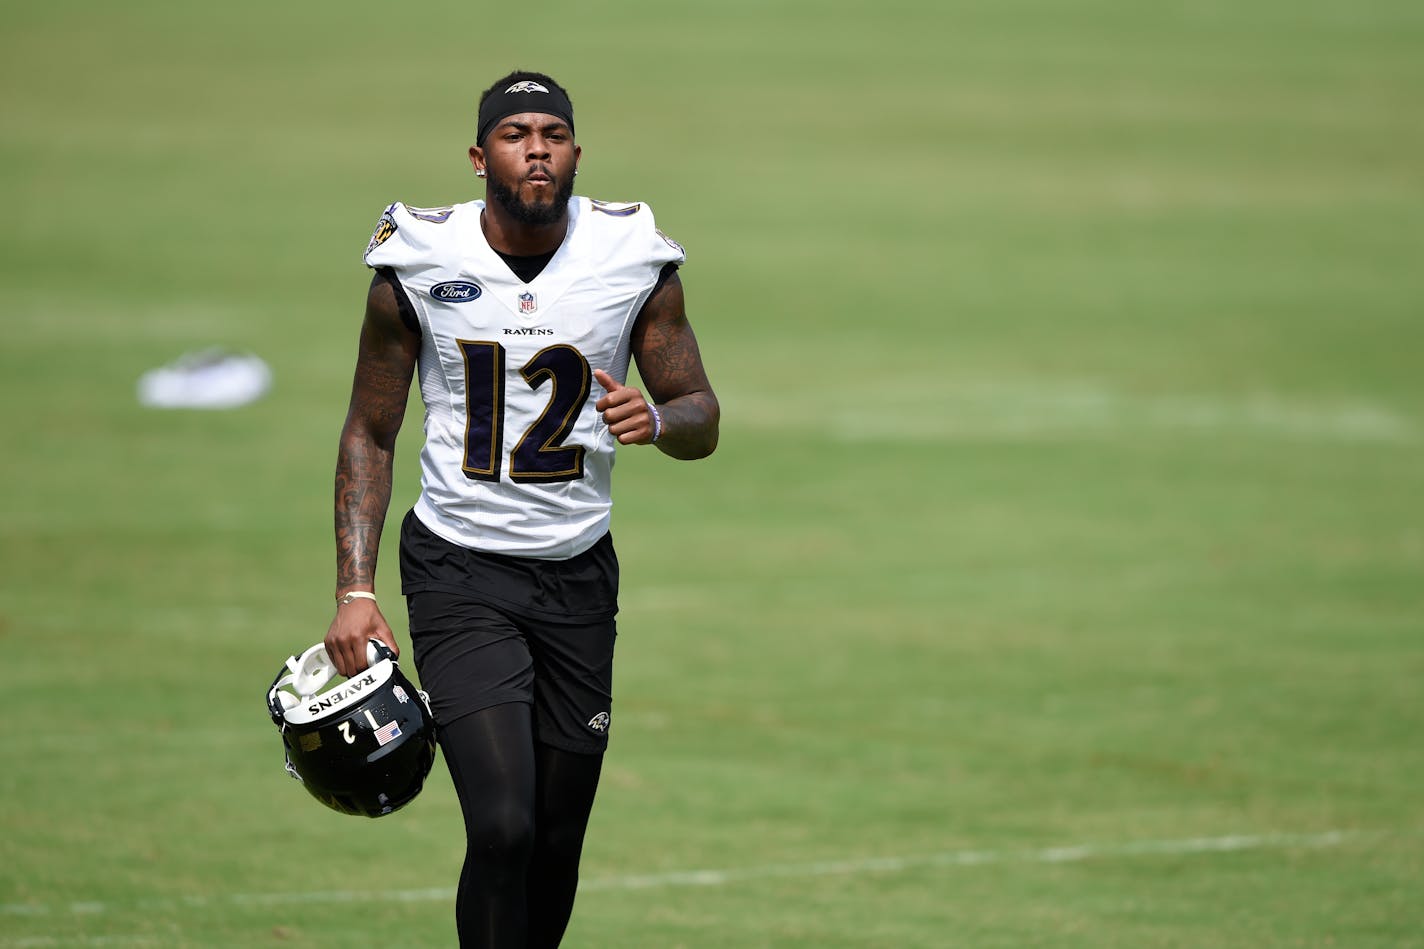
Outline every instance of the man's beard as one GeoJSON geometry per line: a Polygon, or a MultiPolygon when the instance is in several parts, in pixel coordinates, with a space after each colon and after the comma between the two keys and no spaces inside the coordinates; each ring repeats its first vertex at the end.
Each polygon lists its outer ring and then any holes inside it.
{"type": "Polygon", "coordinates": [[[572,174],[557,184],[553,200],[547,203],[536,204],[523,201],[515,188],[511,188],[503,179],[491,174],[488,180],[490,197],[497,201],[509,215],[522,224],[534,227],[548,226],[558,222],[564,215],[573,190],[573,179],[572,174]]]}

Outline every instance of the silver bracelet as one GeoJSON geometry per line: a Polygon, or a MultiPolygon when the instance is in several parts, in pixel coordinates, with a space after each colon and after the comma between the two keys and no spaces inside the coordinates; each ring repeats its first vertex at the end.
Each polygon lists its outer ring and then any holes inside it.
{"type": "Polygon", "coordinates": [[[661,437],[663,429],[663,423],[661,415],[655,405],[649,402],[648,407],[651,413],[653,420],[653,431],[651,443],[655,443],[661,437]]]}

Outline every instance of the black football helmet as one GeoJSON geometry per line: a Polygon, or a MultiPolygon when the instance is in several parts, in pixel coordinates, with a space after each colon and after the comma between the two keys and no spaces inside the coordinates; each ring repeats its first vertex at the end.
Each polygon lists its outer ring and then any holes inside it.
{"type": "Polygon", "coordinates": [[[418,689],[399,671],[393,651],[374,639],[368,648],[369,668],[331,687],[330,682],[339,676],[322,643],[288,659],[267,692],[268,712],[281,733],[286,755],[286,769],[321,803],[342,813],[379,817],[397,810],[417,797],[434,762],[436,742],[435,726],[427,695],[418,689]]]}

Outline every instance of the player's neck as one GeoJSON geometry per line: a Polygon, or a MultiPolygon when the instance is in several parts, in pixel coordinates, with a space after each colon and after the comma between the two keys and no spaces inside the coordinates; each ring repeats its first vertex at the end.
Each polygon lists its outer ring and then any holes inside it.
{"type": "Polygon", "coordinates": [[[481,228],[490,247],[499,252],[515,256],[531,256],[549,253],[558,249],[566,236],[569,222],[567,211],[556,221],[550,224],[538,226],[526,224],[513,218],[497,201],[487,201],[481,216],[481,228]]]}

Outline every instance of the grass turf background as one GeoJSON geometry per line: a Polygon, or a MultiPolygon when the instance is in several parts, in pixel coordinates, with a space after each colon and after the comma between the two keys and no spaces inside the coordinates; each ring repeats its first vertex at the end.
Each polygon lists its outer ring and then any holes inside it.
{"type": "MultiPolygon", "coordinates": [[[[1421,512],[1424,310],[1424,18],[1411,3],[1016,3],[547,4],[529,12],[462,5],[61,3],[8,10],[0,57],[4,445],[0,455],[0,622],[9,713],[0,738],[0,946],[453,945],[449,897],[462,855],[458,810],[441,768],[418,803],[384,822],[324,813],[287,779],[259,696],[283,656],[319,638],[330,616],[330,482],[366,279],[358,254],[385,203],[443,204],[475,194],[464,154],[478,92],[510,67],[546,68],[570,88],[577,106],[584,194],[652,202],[664,229],[689,247],[688,304],[725,411],[722,448],[695,466],[632,449],[619,456],[615,526],[626,577],[615,726],[568,946],[1420,946],[1424,516],[1421,512]],[[212,343],[256,350],[275,368],[272,396],[233,413],[150,413],[134,403],[142,371],[212,343]],[[751,877],[716,886],[628,887],[630,876],[967,852],[1005,855],[988,865],[751,877]],[[1010,857],[1048,846],[1338,831],[1336,846],[1276,845],[1240,853],[1113,855],[1064,864],[1010,857]]],[[[417,414],[404,435],[393,518],[414,500],[417,414]]],[[[391,621],[404,630],[390,549],[379,580],[391,621]]]]}

